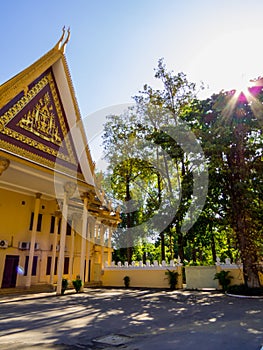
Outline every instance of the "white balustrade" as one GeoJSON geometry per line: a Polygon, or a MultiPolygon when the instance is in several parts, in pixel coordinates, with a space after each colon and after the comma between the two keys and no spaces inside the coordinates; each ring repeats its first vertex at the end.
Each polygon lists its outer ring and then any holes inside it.
{"type": "Polygon", "coordinates": [[[105,263],[105,268],[106,270],[113,269],[127,269],[144,270],[149,269],[166,270],[170,267],[176,268],[178,266],[182,266],[179,256],[177,260],[171,260],[170,263],[165,263],[167,262],[163,261],[162,260],[161,265],[157,260],[153,261],[153,265],[148,259],[145,264],[141,261],[132,261],[130,265],[127,261],[125,261],[123,265],[120,261],[116,263],[115,261],[112,261],[110,265],[106,262],[105,263]]]}

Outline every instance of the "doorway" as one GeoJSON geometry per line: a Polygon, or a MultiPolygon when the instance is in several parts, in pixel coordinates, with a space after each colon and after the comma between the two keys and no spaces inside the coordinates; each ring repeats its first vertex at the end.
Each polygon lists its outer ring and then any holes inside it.
{"type": "Polygon", "coordinates": [[[19,256],[13,255],[6,255],[4,270],[2,284],[2,288],[12,288],[16,287],[17,272],[17,268],[19,263],[19,256]]]}

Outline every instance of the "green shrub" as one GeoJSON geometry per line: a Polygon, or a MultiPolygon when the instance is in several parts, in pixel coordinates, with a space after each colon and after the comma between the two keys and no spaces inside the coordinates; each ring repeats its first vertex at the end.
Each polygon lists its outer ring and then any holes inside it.
{"type": "Polygon", "coordinates": [[[72,283],[77,293],[81,290],[82,285],[82,281],[78,275],[76,279],[77,280],[73,280],[72,283]]]}
{"type": "Polygon", "coordinates": [[[221,271],[215,274],[214,279],[214,280],[218,279],[219,282],[222,287],[222,288],[224,292],[227,291],[229,285],[231,281],[232,276],[229,276],[230,271],[221,270],[221,271]]]}
{"type": "Polygon", "coordinates": [[[130,277],[128,276],[126,276],[123,278],[125,287],[128,288],[130,285],[130,277]]]}
{"type": "Polygon", "coordinates": [[[68,286],[68,280],[64,278],[63,277],[62,282],[61,294],[65,294],[64,293],[68,286]]]}
{"type": "Polygon", "coordinates": [[[176,289],[176,285],[178,280],[178,276],[179,276],[178,272],[169,270],[169,269],[166,270],[168,271],[164,273],[169,276],[167,277],[168,281],[168,282],[170,286],[170,290],[174,290],[176,289]]]}

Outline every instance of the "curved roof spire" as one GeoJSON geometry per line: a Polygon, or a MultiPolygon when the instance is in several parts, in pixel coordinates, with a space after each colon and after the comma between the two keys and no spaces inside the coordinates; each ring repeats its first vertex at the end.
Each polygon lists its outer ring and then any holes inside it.
{"type": "Polygon", "coordinates": [[[70,31],[70,27],[68,27],[67,32],[67,36],[63,44],[61,43],[60,51],[63,53],[65,52],[65,49],[66,45],[68,42],[70,38],[70,33],[71,35],[70,31]]]}
{"type": "Polygon", "coordinates": [[[63,39],[64,41],[65,31],[65,26],[63,26],[62,30],[62,34],[59,40],[56,45],[56,47],[59,51],[61,46],[63,39]]]}
{"type": "Polygon", "coordinates": [[[70,38],[70,27],[68,27],[67,32],[67,36],[65,40],[64,41],[66,30],[64,25],[62,29],[62,34],[60,38],[55,47],[64,54],[66,45],[68,42],[70,38]]]}

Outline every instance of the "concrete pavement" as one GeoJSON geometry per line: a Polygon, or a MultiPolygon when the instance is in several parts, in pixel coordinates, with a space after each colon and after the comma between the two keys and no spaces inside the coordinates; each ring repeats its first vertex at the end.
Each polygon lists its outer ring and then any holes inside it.
{"type": "Polygon", "coordinates": [[[229,297],[217,292],[144,290],[140,289],[85,289],[85,293],[75,294],[72,290],[63,296],[57,296],[53,293],[11,297],[7,296],[0,300],[0,349],[8,350],[27,349],[34,350],[38,349],[49,350],[101,349],[152,350],[195,350],[260,350],[263,344],[263,299],[242,299],[229,297]]]}

